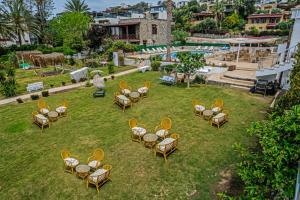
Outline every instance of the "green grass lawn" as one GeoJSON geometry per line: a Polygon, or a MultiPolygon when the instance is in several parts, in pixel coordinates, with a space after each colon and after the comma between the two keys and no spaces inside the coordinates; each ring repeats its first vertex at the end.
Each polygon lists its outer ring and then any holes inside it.
{"type": "MultiPolygon", "coordinates": [[[[44,83],[44,87],[45,89],[49,89],[51,84],[55,87],[59,87],[62,86],[62,82],[65,82],[67,86],[68,85],[72,84],[71,81],[70,75],[69,73],[54,75],[52,76],[42,77],[36,74],[34,70],[29,70],[17,69],[16,72],[17,88],[17,92],[18,94],[22,94],[27,93],[27,92],[26,88],[29,83],[39,82],[43,82],[44,83]]],[[[121,72],[124,71],[135,68],[132,66],[123,66],[121,67],[115,67],[115,73],[121,72]]],[[[54,67],[45,67],[47,68],[37,69],[36,68],[36,72],[40,73],[54,70],[54,67]]],[[[100,67],[102,68],[97,68],[91,69],[91,71],[95,70],[99,70],[103,71],[103,76],[104,76],[108,75],[108,71],[107,67],[100,67]]],[[[2,99],[5,97],[0,94],[0,99],[2,99]]]]}
{"type": "Polygon", "coordinates": [[[263,119],[264,115],[262,111],[267,108],[267,100],[250,94],[246,92],[227,88],[205,85],[188,89],[181,87],[171,87],[159,84],[159,73],[149,72],[144,74],[136,73],[121,78],[128,82],[131,87],[136,88],[142,86],[144,79],[153,82],[149,97],[134,105],[133,109],[127,109],[124,114],[119,107],[113,104],[113,93],[118,90],[118,80],[107,82],[107,96],[103,98],[92,98],[93,88],[84,88],[51,96],[46,99],[52,109],[66,99],[70,102],[68,117],[60,119],[42,133],[39,128],[31,123],[31,112],[37,108],[37,102],[27,102],[23,104],[8,105],[0,107],[1,122],[0,127],[0,199],[190,199],[188,195],[197,190],[192,199],[212,199],[215,186],[220,179],[219,172],[238,162],[237,153],[233,150],[232,145],[237,142],[250,145],[253,140],[246,135],[246,129],[251,122],[263,119]],[[99,195],[94,187],[86,188],[85,182],[79,179],[74,175],[64,172],[63,162],[60,156],[60,151],[66,149],[79,156],[81,162],[85,163],[90,153],[97,148],[103,148],[105,152],[105,163],[113,165],[112,176],[112,181],[105,184],[101,189],[99,195]],[[152,151],[146,148],[142,144],[131,141],[128,120],[134,118],[145,124],[149,132],[153,131],[161,118],[166,116],[170,117],[174,123],[170,133],[177,132],[180,136],[179,149],[168,157],[168,161],[166,165],[162,156],[155,157],[152,151]],[[208,122],[194,115],[191,103],[193,98],[202,100],[207,106],[211,105],[214,99],[223,97],[226,110],[230,112],[229,122],[219,129],[210,126],[208,122]]]}

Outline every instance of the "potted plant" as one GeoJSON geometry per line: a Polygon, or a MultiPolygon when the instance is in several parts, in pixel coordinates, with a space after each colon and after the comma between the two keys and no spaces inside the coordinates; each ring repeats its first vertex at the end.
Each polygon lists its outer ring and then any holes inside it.
{"type": "Polygon", "coordinates": [[[104,80],[106,83],[108,79],[106,78],[104,78],[104,80]]]}
{"type": "Polygon", "coordinates": [[[63,87],[64,86],[66,85],[66,82],[63,81],[61,82],[63,87]]]}
{"type": "Polygon", "coordinates": [[[23,99],[19,98],[15,100],[19,103],[24,103],[23,99]]]}
{"type": "Polygon", "coordinates": [[[32,100],[38,100],[39,99],[39,95],[35,94],[33,94],[30,96],[32,100]]]}
{"type": "Polygon", "coordinates": [[[50,84],[50,87],[53,88],[54,86],[54,84],[50,84]]]}
{"type": "Polygon", "coordinates": [[[112,74],[111,79],[114,80],[115,78],[114,74],[113,76],[112,74]]]}
{"type": "Polygon", "coordinates": [[[41,93],[43,97],[48,97],[49,95],[49,91],[47,89],[46,91],[42,91],[42,93],[41,93]]]}

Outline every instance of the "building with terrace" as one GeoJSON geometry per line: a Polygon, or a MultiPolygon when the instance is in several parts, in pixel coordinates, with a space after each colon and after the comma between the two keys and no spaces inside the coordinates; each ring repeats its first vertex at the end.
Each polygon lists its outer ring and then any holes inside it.
{"type": "Polygon", "coordinates": [[[288,20],[288,17],[283,13],[274,14],[270,13],[266,13],[268,14],[253,14],[249,16],[248,17],[248,21],[246,25],[245,24],[245,29],[246,31],[250,31],[254,28],[255,28],[260,31],[264,31],[275,28],[279,22],[286,21],[288,20]]]}
{"type": "Polygon", "coordinates": [[[104,20],[98,21],[97,25],[100,25],[107,29],[108,34],[114,39],[119,40],[123,40],[129,43],[138,44],[156,45],[157,44],[165,44],[167,40],[167,20],[157,19],[153,19],[150,13],[146,13],[146,16],[143,18],[131,18],[114,20],[104,20]]]}

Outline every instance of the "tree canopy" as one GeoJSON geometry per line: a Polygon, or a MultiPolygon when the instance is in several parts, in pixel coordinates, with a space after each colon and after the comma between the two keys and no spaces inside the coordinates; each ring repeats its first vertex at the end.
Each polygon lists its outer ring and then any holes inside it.
{"type": "Polygon", "coordinates": [[[85,45],[84,40],[84,36],[87,32],[89,28],[89,23],[91,20],[89,16],[85,14],[77,12],[68,12],[70,13],[65,13],[58,17],[54,19],[50,22],[50,29],[52,32],[54,36],[55,34],[57,38],[61,38],[63,42],[63,45],[71,48],[79,50],[85,45]]]}

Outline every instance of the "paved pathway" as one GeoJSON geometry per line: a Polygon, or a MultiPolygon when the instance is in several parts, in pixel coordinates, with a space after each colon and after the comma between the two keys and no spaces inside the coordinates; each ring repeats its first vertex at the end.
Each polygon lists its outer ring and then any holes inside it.
{"type": "MultiPolygon", "coordinates": [[[[71,90],[84,86],[85,86],[86,82],[81,82],[74,84],[65,86],[53,88],[48,89],[49,93],[51,94],[68,91],[71,90]]],[[[35,92],[22,95],[10,98],[5,98],[7,99],[0,100],[0,105],[3,105],[8,104],[14,102],[16,102],[16,99],[20,98],[24,100],[29,99],[32,94],[36,94],[41,95],[41,91],[37,92],[35,92]]],[[[138,71],[138,69],[132,69],[130,70],[124,71],[113,75],[115,76],[116,77],[117,77],[133,73],[138,71]]],[[[102,78],[110,78],[110,76],[106,76],[102,78]]],[[[92,83],[92,80],[91,81],[92,83]]]]}

